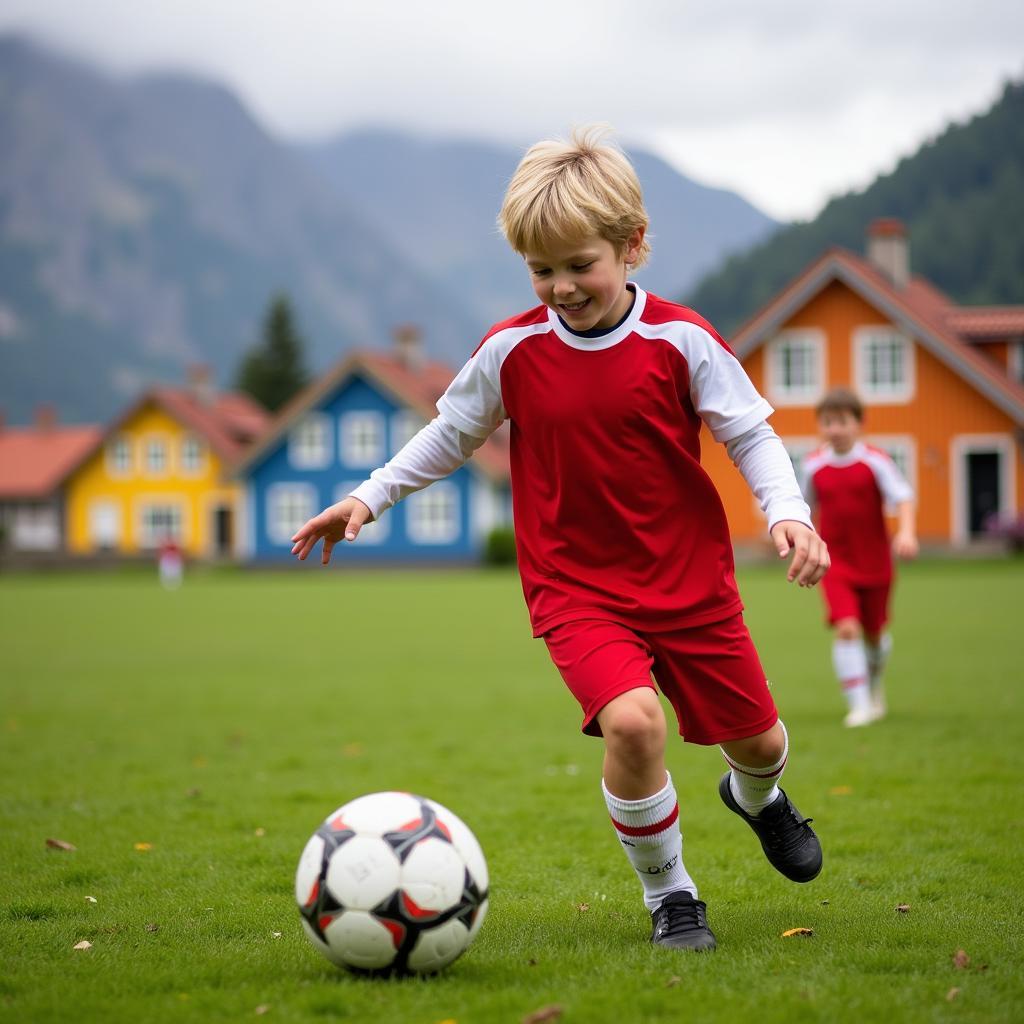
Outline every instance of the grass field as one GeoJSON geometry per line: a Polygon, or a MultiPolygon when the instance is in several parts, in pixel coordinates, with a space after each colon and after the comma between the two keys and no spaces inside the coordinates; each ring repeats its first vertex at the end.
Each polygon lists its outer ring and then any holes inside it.
{"type": "Polygon", "coordinates": [[[752,834],[721,806],[715,789],[723,766],[718,751],[672,743],[668,756],[679,794],[687,865],[700,886],[720,948],[709,956],[653,949],[638,886],[608,824],[598,782],[602,746],[578,733],[578,710],[529,631],[517,578],[512,573],[195,572],[179,592],[163,592],[149,574],[0,577],[0,1021],[349,1021],[412,1024],[518,1022],[543,1007],[560,1006],[562,1023],[705,1021],[1007,1021],[1024,1019],[1022,810],[1024,562],[993,563],[925,563],[905,568],[897,591],[889,719],[865,730],[845,731],[817,595],[786,586],[778,567],[749,568],[740,575],[748,619],[792,739],[785,786],[823,839],[826,869],[807,886],[792,885],[768,867],[752,834]],[[451,807],[472,826],[488,855],[492,885],[491,913],[472,950],[437,978],[384,982],[353,978],[322,960],[302,935],[292,893],[294,866],[307,837],[330,810],[360,793],[391,788],[421,792],[451,807]],[[793,926],[814,929],[810,938],[781,938],[793,926]],[[74,852],[46,847],[48,837],[75,844],[74,852]]]}

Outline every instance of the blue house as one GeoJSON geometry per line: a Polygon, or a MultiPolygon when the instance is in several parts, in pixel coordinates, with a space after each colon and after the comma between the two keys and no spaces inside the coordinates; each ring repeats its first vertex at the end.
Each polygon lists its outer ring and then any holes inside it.
{"type": "MultiPolygon", "coordinates": [[[[425,359],[413,329],[402,330],[393,353],[356,351],[306,388],[283,409],[232,470],[244,482],[246,495],[240,549],[244,559],[257,562],[289,561],[292,535],[308,518],[343,497],[394,454],[436,413],[435,403],[455,375],[451,367],[425,359]]],[[[338,564],[380,562],[411,563],[465,562],[478,560],[491,529],[511,522],[507,425],[502,427],[456,473],[405,499],[361,531],[358,541],[339,550],[338,564]]]]}

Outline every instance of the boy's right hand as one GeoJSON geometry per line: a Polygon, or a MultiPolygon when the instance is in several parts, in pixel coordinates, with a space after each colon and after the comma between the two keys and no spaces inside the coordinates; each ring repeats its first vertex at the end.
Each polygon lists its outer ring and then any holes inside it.
{"type": "Polygon", "coordinates": [[[301,560],[305,560],[319,540],[323,539],[322,564],[328,565],[335,544],[341,540],[354,541],[363,525],[372,519],[372,513],[368,506],[357,498],[349,496],[307,521],[292,537],[294,544],[291,552],[301,560]]]}

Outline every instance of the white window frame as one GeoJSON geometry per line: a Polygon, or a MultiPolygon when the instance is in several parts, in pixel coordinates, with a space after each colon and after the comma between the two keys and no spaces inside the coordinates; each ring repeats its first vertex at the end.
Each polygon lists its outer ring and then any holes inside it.
{"type": "Polygon", "coordinates": [[[461,529],[461,494],[457,485],[447,481],[439,481],[405,499],[406,511],[406,532],[411,542],[420,545],[447,545],[458,539],[461,529]],[[438,516],[438,509],[445,514],[438,516]]]}
{"type": "Polygon", "coordinates": [[[170,460],[171,456],[170,440],[165,434],[150,434],[144,436],[142,440],[142,456],[143,476],[152,479],[166,478],[171,472],[170,460]],[[158,450],[162,452],[162,465],[154,469],[151,459],[152,454],[158,450]]]}
{"type": "Polygon", "coordinates": [[[205,468],[206,447],[202,439],[193,434],[185,434],[181,440],[180,451],[180,470],[183,475],[194,477],[201,476],[205,468]]]}
{"type": "Polygon", "coordinates": [[[339,420],[339,451],[342,463],[347,466],[361,468],[376,468],[385,461],[385,419],[382,413],[371,410],[358,410],[342,414],[339,420]]]}
{"type": "Polygon", "coordinates": [[[813,405],[824,395],[827,378],[827,338],[825,332],[818,328],[790,328],[780,331],[765,347],[765,368],[768,396],[770,401],[777,406],[800,406],[813,405]],[[811,382],[798,386],[789,385],[784,379],[781,365],[786,349],[798,346],[811,354],[814,378],[811,382]]]}
{"type": "Polygon", "coordinates": [[[156,550],[168,538],[180,546],[184,540],[185,518],[184,510],[180,502],[161,497],[141,500],[136,504],[137,532],[140,548],[144,550],[156,550]],[[169,527],[161,526],[158,530],[148,519],[149,514],[156,510],[171,512],[169,527]]]}
{"type": "Polygon", "coordinates": [[[313,412],[306,415],[290,430],[288,442],[288,462],[293,469],[321,469],[331,465],[333,458],[332,446],[333,434],[331,417],[324,413],[313,412]]]}
{"type": "Polygon", "coordinates": [[[954,544],[961,546],[971,543],[969,532],[969,496],[966,491],[967,479],[967,455],[977,452],[996,451],[1000,454],[1000,501],[999,516],[1011,518],[1017,514],[1016,491],[1016,457],[1014,437],[1007,434],[964,434],[953,437],[950,443],[951,484],[950,489],[952,536],[954,544]]]}
{"type": "Polygon", "coordinates": [[[389,452],[392,457],[428,423],[421,416],[409,409],[402,409],[392,415],[390,419],[390,435],[389,452]]]}
{"type": "MultiPolygon", "coordinates": [[[[386,540],[390,533],[390,516],[385,514],[382,519],[365,523],[360,530],[355,544],[379,545],[386,540]]],[[[338,485],[335,490],[333,499],[335,503],[339,502],[349,495],[362,481],[351,480],[338,485]]]]}
{"type": "Polygon", "coordinates": [[[124,533],[123,524],[123,510],[119,501],[108,499],[96,499],[89,502],[87,515],[88,542],[97,550],[117,550],[121,545],[124,533]],[[109,536],[106,535],[106,526],[110,527],[109,536]]]}
{"type": "Polygon", "coordinates": [[[108,474],[112,477],[122,479],[130,477],[135,469],[135,448],[133,436],[126,434],[119,434],[110,440],[106,447],[106,462],[108,474]],[[125,457],[122,465],[119,453],[124,452],[125,457]]]}
{"type": "Polygon", "coordinates": [[[916,356],[914,343],[908,335],[889,324],[862,325],[852,331],[852,373],[856,391],[866,404],[905,404],[914,397],[916,386],[916,356]],[[888,342],[897,341],[902,350],[904,377],[902,381],[878,385],[869,380],[870,355],[868,350],[881,340],[888,342]]]}
{"type": "MultiPolygon", "coordinates": [[[[891,435],[869,435],[864,438],[865,442],[872,447],[880,449],[890,456],[913,490],[916,499],[918,493],[917,480],[917,441],[913,435],[903,434],[891,435]],[[894,453],[898,453],[900,457],[895,459],[894,453]]],[[[895,514],[895,508],[886,505],[886,514],[895,514]]]]}
{"type": "Polygon", "coordinates": [[[316,513],[317,489],[311,484],[300,482],[278,482],[267,487],[265,502],[266,522],[267,535],[271,542],[278,545],[290,544],[294,532],[316,513]],[[298,509],[293,518],[284,519],[281,514],[281,504],[284,500],[294,502],[298,509]]]}

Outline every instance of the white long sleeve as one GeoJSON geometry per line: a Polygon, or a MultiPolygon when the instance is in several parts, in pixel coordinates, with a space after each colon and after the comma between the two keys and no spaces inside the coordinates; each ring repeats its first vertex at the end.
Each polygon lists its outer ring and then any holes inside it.
{"type": "Polygon", "coordinates": [[[741,473],[768,518],[768,530],[781,520],[796,520],[814,529],[809,508],[801,493],[791,461],[781,440],[768,423],[763,421],[750,430],[728,441],[726,445],[728,454],[741,473]]]}
{"type": "Polygon", "coordinates": [[[439,416],[425,426],[390,460],[382,467],[372,472],[369,478],[350,493],[368,506],[375,520],[386,510],[403,498],[454,472],[486,441],[486,437],[476,437],[462,432],[439,416]]]}

